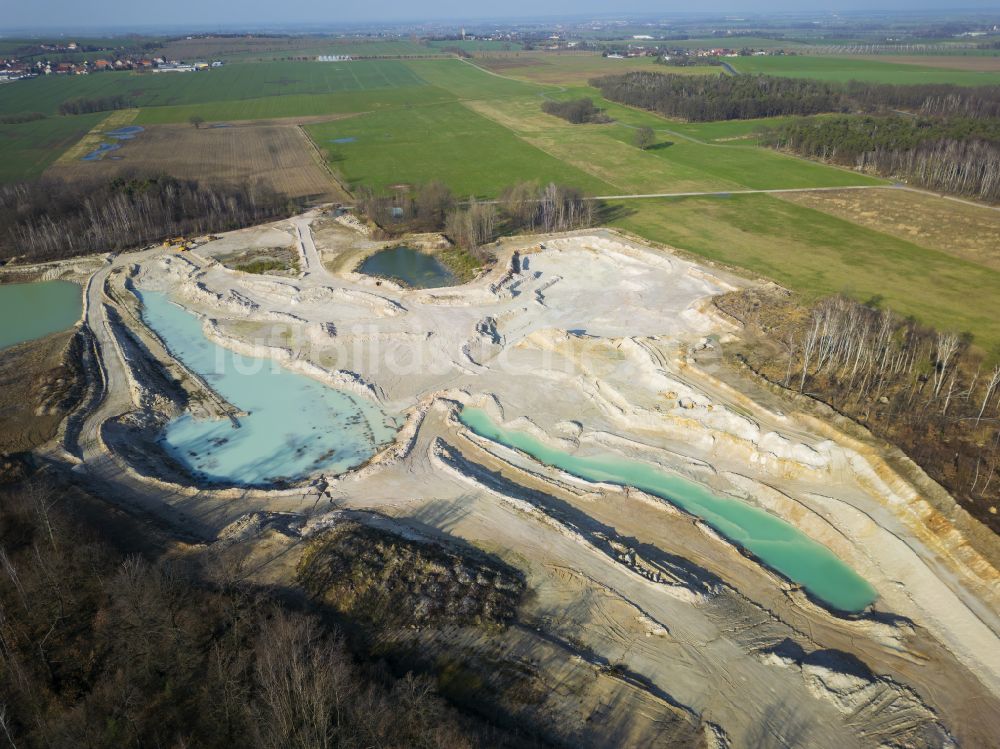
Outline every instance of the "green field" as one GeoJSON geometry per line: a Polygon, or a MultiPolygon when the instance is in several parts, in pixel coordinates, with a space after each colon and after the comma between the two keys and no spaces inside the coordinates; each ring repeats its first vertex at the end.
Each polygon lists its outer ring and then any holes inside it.
{"type": "Polygon", "coordinates": [[[1000,343],[1000,321],[994,313],[1000,294],[999,272],[871,230],[827,214],[764,195],[745,195],[720,198],[651,199],[618,204],[617,208],[624,214],[614,224],[634,233],[773,280],[811,298],[844,292],[862,300],[881,295],[889,308],[944,330],[973,332],[976,344],[988,350],[1000,343]]]}
{"type": "Polygon", "coordinates": [[[105,117],[106,113],[70,117],[56,117],[15,125],[0,125],[0,182],[36,178],[66,150],[79,140],[105,117]]]}
{"type": "MultiPolygon", "coordinates": [[[[433,170],[457,192],[489,196],[516,180],[519,168],[527,179],[556,179],[602,194],[618,194],[839,186],[881,183],[873,178],[761,149],[693,141],[673,134],[675,124],[648,112],[639,111],[602,100],[596,90],[585,87],[569,89],[511,80],[457,60],[410,61],[406,64],[433,87],[424,92],[430,98],[421,106],[386,107],[381,112],[308,128],[318,142],[343,137],[356,137],[356,142],[333,148],[333,165],[351,182],[362,181],[376,186],[423,181],[433,177],[433,170]],[[541,111],[545,97],[571,98],[590,94],[616,121],[607,125],[573,125],[541,111]],[[644,152],[631,145],[635,127],[647,125],[656,129],[661,139],[656,147],[644,152]],[[486,160],[493,164],[483,172],[462,165],[486,160]],[[446,100],[449,94],[467,106],[461,107],[446,100]],[[459,156],[450,159],[448,149],[459,156]]],[[[759,125],[725,124],[731,131],[759,125]]]]}
{"type": "Polygon", "coordinates": [[[731,58],[726,60],[734,69],[742,73],[758,73],[777,76],[807,78],[831,81],[846,82],[852,80],[871,82],[899,84],[923,84],[992,85],[1000,83],[1000,73],[968,71],[886,62],[842,56],[830,57],[818,57],[799,55],[763,56],[731,58]]]}
{"type": "Polygon", "coordinates": [[[7,181],[36,177],[108,113],[66,118],[55,113],[62,102],[73,98],[121,95],[133,98],[142,108],[135,122],[142,125],[185,122],[198,115],[208,122],[368,112],[390,107],[411,107],[455,98],[451,93],[428,86],[403,62],[374,60],[347,63],[289,62],[235,65],[200,73],[161,74],[113,72],[81,76],[52,76],[7,84],[0,87],[0,113],[41,112],[51,115],[46,119],[19,125],[0,125],[0,180],[7,181]]]}
{"type": "Polygon", "coordinates": [[[54,114],[62,102],[70,99],[122,95],[134,100],[135,106],[148,107],[194,104],[296,95],[315,95],[419,85],[423,81],[408,67],[400,61],[373,60],[345,63],[293,62],[274,62],[249,65],[233,65],[198,73],[152,73],[110,72],[79,76],[52,76],[9,84],[0,89],[0,113],[37,112],[54,114]]]}
{"type": "Polygon", "coordinates": [[[447,183],[456,194],[494,197],[503,187],[523,180],[554,181],[574,185],[592,192],[608,191],[608,185],[517,138],[511,131],[456,102],[432,106],[394,109],[310,127],[306,129],[315,142],[329,153],[331,164],[351,184],[363,183],[380,188],[395,184],[414,184],[438,179],[447,183]],[[330,141],[355,137],[355,142],[337,144],[330,141]]]}
{"type": "Polygon", "coordinates": [[[640,70],[673,73],[684,75],[720,75],[724,70],[718,66],[667,67],[656,63],[655,58],[645,57],[620,59],[603,57],[595,53],[560,53],[531,51],[514,55],[483,57],[476,60],[476,64],[498,74],[531,82],[559,86],[585,86],[591,78],[640,70]]]}
{"type": "Polygon", "coordinates": [[[522,44],[515,42],[510,42],[499,40],[437,40],[428,42],[428,47],[439,50],[450,47],[460,49],[467,52],[513,51],[522,49],[522,44]]]}
{"type": "Polygon", "coordinates": [[[430,84],[446,90],[453,94],[456,98],[470,100],[490,100],[520,97],[538,97],[545,88],[528,82],[523,82],[500,76],[491,74],[471,63],[456,59],[447,60],[419,60],[407,62],[408,67],[423,80],[430,84]]]}
{"type": "Polygon", "coordinates": [[[300,54],[333,55],[350,55],[362,57],[392,57],[399,56],[403,57],[427,55],[436,52],[426,46],[407,40],[358,40],[342,39],[320,40],[303,48],[300,54]]]}
{"type": "MultiPolygon", "coordinates": [[[[112,73],[19,82],[0,87],[0,112],[55,111],[64,99],[122,93],[140,104],[137,124],[184,123],[196,115],[210,122],[348,114],[344,119],[305,125],[307,132],[348,184],[380,188],[442,179],[458,196],[494,197],[506,186],[522,180],[555,181],[598,195],[824,187],[884,184],[876,179],[756,147],[752,134],[758,127],[788,119],[686,124],[606,101],[582,79],[607,63],[594,57],[568,56],[542,64],[522,65],[490,72],[460,59],[372,60],[343,63],[293,62],[245,63],[197,74],[148,74],[112,73]],[[545,99],[591,97],[614,121],[606,124],[573,125],[541,111],[545,99]],[[632,145],[636,127],[651,126],[658,137],[654,147],[644,151],[632,145]]],[[[846,291],[863,299],[882,294],[887,306],[941,328],[973,332],[980,346],[1000,344],[1000,324],[992,313],[1000,296],[1000,273],[821,212],[767,195],[733,195],[725,197],[612,201],[614,224],[637,234],[769,278],[811,297],[846,291]]],[[[0,126],[0,181],[34,177],[101,120],[105,113],[78,117],[53,117],[22,125],[0,126]]],[[[739,58],[759,65],[800,65],[798,71],[832,79],[856,77],[857,70],[884,77],[901,72],[927,79],[923,67],[837,58],[739,58]]],[[[945,70],[951,78],[978,74],[945,70]]]]}
{"type": "Polygon", "coordinates": [[[873,178],[780,154],[770,150],[696,142],[671,134],[673,124],[649,113],[628,109],[597,99],[615,119],[614,123],[602,125],[573,125],[541,111],[542,100],[535,98],[517,100],[470,102],[470,107],[505,126],[524,140],[611,185],[615,194],[678,192],[799,187],[825,187],[881,183],[873,178]],[[658,132],[658,143],[644,152],[633,145],[634,127],[648,125],[658,132]]]}
{"type": "Polygon", "coordinates": [[[777,126],[800,119],[792,116],[756,119],[709,122],[670,122],[669,127],[670,131],[689,137],[702,142],[746,146],[752,146],[756,144],[755,132],[763,128],[777,126]]]}
{"type": "Polygon", "coordinates": [[[405,86],[389,89],[344,92],[337,94],[315,95],[295,95],[159,107],[143,108],[136,120],[137,124],[163,124],[188,122],[193,115],[201,117],[207,122],[218,122],[359,113],[402,107],[429,106],[439,102],[453,101],[455,97],[443,90],[429,86],[405,86]]]}

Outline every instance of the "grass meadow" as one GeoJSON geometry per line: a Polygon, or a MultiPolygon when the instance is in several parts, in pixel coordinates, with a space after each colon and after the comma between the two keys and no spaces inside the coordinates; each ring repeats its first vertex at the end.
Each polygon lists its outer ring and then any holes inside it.
{"type": "Polygon", "coordinates": [[[440,51],[446,48],[457,48],[469,53],[484,52],[501,52],[522,50],[521,43],[498,40],[476,40],[435,40],[428,43],[428,48],[440,51]]]}
{"type": "Polygon", "coordinates": [[[0,125],[0,182],[5,182],[36,178],[63,153],[83,137],[105,117],[106,113],[71,117],[56,117],[15,125],[0,125]]]}
{"type": "Polygon", "coordinates": [[[949,83],[968,86],[1000,84],[1000,73],[973,71],[934,67],[931,59],[926,66],[895,63],[844,56],[823,57],[800,55],[762,56],[732,58],[727,61],[740,73],[758,73],[777,76],[807,78],[844,82],[852,80],[897,84],[940,84],[949,83]]]}
{"type": "Polygon", "coordinates": [[[472,63],[457,59],[417,60],[407,61],[406,65],[426,83],[444,89],[458,99],[471,100],[491,100],[524,97],[539,97],[543,89],[532,83],[519,81],[497,75],[492,75],[472,63]]]}
{"type": "Polygon", "coordinates": [[[99,73],[86,76],[51,76],[5,85],[0,91],[0,115],[26,112],[57,113],[60,103],[73,99],[124,95],[141,108],[180,105],[202,104],[250,99],[304,95],[322,95],[419,85],[424,83],[416,73],[402,62],[391,60],[366,60],[347,63],[292,62],[274,62],[249,65],[232,65],[197,73],[136,73],[128,71],[99,73]]]}
{"type": "Polygon", "coordinates": [[[402,183],[411,184],[438,179],[446,183],[456,194],[494,197],[506,186],[522,180],[554,181],[574,185],[593,193],[608,190],[608,185],[566,162],[531,145],[506,128],[457,102],[431,106],[392,109],[328,123],[307,126],[307,131],[319,147],[327,152],[331,164],[349,184],[365,184],[380,188],[402,183]],[[332,141],[351,138],[354,142],[336,143],[332,141]]]}
{"type": "Polygon", "coordinates": [[[1000,272],[909,242],[836,217],[766,195],[745,195],[717,198],[650,199],[614,205],[620,215],[613,224],[650,240],[680,248],[693,254],[765,277],[811,298],[844,292],[862,301],[881,296],[883,305],[940,329],[972,332],[976,344],[989,351],[1000,344],[1000,322],[994,313],[1000,294],[1000,272]]]}
{"type": "Polygon", "coordinates": [[[193,104],[143,108],[137,120],[137,124],[167,124],[188,122],[192,116],[199,116],[207,122],[217,122],[360,113],[391,109],[429,106],[455,100],[448,92],[429,86],[404,86],[399,88],[343,92],[332,94],[277,96],[193,104]]]}
{"type": "Polygon", "coordinates": [[[647,112],[629,109],[601,99],[597,90],[575,89],[559,95],[568,98],[588,94],[615,119],[611,124],[572,125],[561,119],[544,113],[541,108],[542,98],[536,97],[505,101],[467,102],[468,106],[503,125],[531,144],[597,177],[614,188],[614,194],[620,194],[845,186],[883,183],[878,179],[792,157],[769,150],[717,143],[698,142],[674,134],[674,123],[647,112]],[[644,152],[633,145],[635,127],[650,126],[657,132],[657,143],[644,152]]]}
{"type": "Polygon", "coordinates": [[[515,56],[484,57],[476,60],[477,65],[496,73],[537,83],[564,86],[584,86],[592,77],[644,70],[693,75],[720,74],[721,68],[714,66],[695,66],[687,68],[669,68],[656,64],[654,59],[648,57],[615,59],[593,54],[581,54],[525,52],[515,56]]]}

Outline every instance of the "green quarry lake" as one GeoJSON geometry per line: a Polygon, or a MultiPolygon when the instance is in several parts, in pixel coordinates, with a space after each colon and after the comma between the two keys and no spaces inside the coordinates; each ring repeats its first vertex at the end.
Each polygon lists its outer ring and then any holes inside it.
{"type": "Polygon", "coordinates": [[[860,612],[878,597],[873,587],[824,546],[814,541],[790,524],[764,510],[737,499],[717,496],[704,487],[641,462],[613,456],[579,457],[547,446],[528,434],[499,427],[482,409],[466,407],[460,411],[460,421],[479,436],[520,451],[540,462],[585,480],[632,487],[663,499],[700,518],[726,538],[750,552],[763,563],[804,588],[808,593],[835,609],[847,612],[860,612]]]}
{"type": "Polygon", "coordinates": [[[168,422],[159,439],[164,451],[186,466],[197,479],[239,485],[263,485],[300,479],[318,471],[337,474],[361,464],[394,438],[398,425],[372,401],[290,371],[271,360],[239,355],[207,340],[198,317],[172,302],[162,292],[142,291],[143,320],[160,336],[172,354],[203,378],[220,395],[245,413],[235,425],[230,420],[197,419],[187,413],[168,422]]]}
{"type": "Polygon", "coordinates": [[[82,313],[82,291],[79,285],[66,281],[46,281],[30,283],[0,284],[0,320],[4,321],[0,329],[0,349],[43,337],[69,328],[78,321],[82,313]]]}
{"type": "Polygon", "coordinates": [[[379,251],[365,259],[358,268],[359,272],[369,275],[388,278],[418,289],[437,288],[453,285],[456,281],[455,277],[441,262],[431,255],[405,246],[398,246],[379,251]]]}

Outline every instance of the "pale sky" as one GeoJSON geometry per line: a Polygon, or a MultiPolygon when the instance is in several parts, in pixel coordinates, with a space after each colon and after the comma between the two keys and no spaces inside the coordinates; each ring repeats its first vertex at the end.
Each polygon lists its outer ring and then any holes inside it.
{"type": "MultiPolygon", "coordinates": [[[[145,27],[165,25],[175,28],[189,25],[192,29],[215,25],[244,30],[272,24],[331,26],[342,23],[435,20],[528,19],[543,16],[625,16],[629,14],[663,14],[691,12],[692,4],[689,0],[611,0],[506,0],[502,3],[461,0],[426,0],[415,2],[400,0],[378,0],[374,2],[320,2],[316,0],[210,0],[101,0],[97,2],[81,2],[77,0],[31,0],[24,2],[9,1],[0,15],[0,35],[9,35],[12,30],[29,28],[72,29],[91,27],[145,27]]],[[[925,10],[956,11],[946,0],[717,0],[696,6],[699,14],[790,12],[798,14],[844,10],[920,11],[925,10]]],[[[966,10],[1000,12],[1000,0],[960,0],[955,4],[966,10]]]]}

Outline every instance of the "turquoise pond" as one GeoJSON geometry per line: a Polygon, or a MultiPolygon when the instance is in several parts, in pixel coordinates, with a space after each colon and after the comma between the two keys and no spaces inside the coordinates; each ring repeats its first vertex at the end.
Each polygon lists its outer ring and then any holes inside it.
{"type": "Polygon", "coordinates": [[[206,340],[199,319],[158,292],[141,292],[144,320],[161,338],[173,354],[224,398],[249,415],[238,418],[238,428],[229,420],[206,420],[184,415],[169,422],[160,438],[163,449],[200,479],[238,485],[260,485],[300,479],[318,471],[335,475],[361,464],[394,438],[398,425],[375,404],[358,395],[330,387],[310,378],[289,371],[271,360],[242,356],[206,340]]]}
{"type": "Polygon", "coordinates": [[[47,281],[34,283],[0,284],[0,320],[4,321],[0,329],[0,349],[67,329],[80,319],[82,312],[82,288],[77,284],[66,281],[47,281]]]}
{"type": "Polygon", "coordinates": [[[482,437],[521,451],[542,463],[559,469],[584,480],[633,487],[663,499],[702,519],[722,535],[747,550],[769,567],[802,586],[813,596],[835,609],[847,612],[860,612],[878,597],[871,585],[826,548],[778,517],[738,499],[717,496],[704,487],[641,462],[613,456],[578,457],[547,446],[528,434],[500,427],[481,409],[466,407],[460,413],[460,422],[482,437]]]}
{"type": "Polygon", "coordinates": [[[403,283],[413,288],[436,288],[454,285],[456,280],[453,274],[439,261],[432,255],[403,246],[398,246],[379,251],[365,259],[358,268],[359,272],[369,275],[389,278],[403,283]]]}

